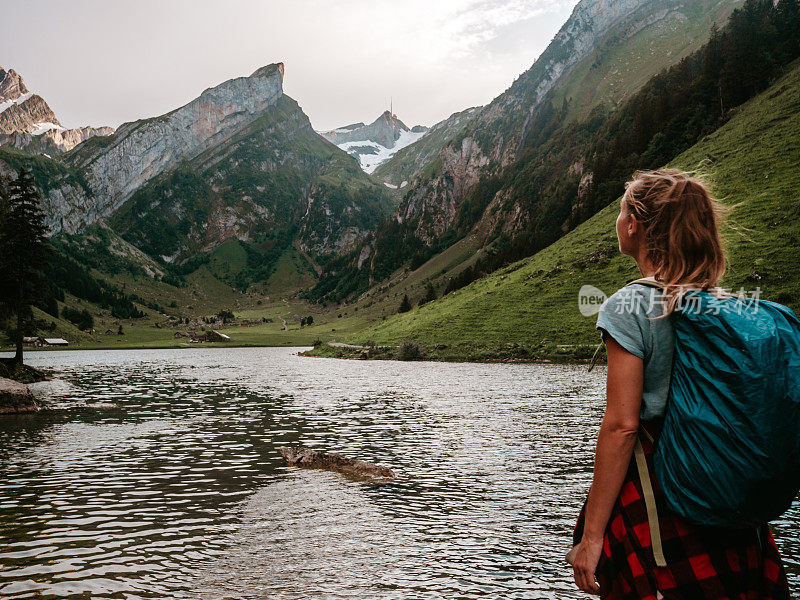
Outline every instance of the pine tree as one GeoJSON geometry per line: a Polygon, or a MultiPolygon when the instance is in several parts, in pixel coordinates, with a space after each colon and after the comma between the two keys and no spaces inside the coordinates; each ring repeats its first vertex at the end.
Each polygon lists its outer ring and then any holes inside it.
{"type": "Polygon", "coordinates": [[[411,305],[407,293],[403,298],[401,302],[400,306],[398,310],[398,313],[403,313],[407,312],[411,310],[411,305]]]}
{"type": "Polygon", "coordinates": [[[800,53],[800,9],[800,2],[797,0],[779,0],[777,4],[773,20],[781,38],[781,44],[779,50],[783,56],[784,62],[788,62],[797,57],[800,53]]]}
{"type": "Polygon", "coordinates": [[[22,343],[26,322],[32,315],[31,304],[40,292],[44,282],[41,271],[46,265],[49,249],[46,236],[47,230],[44,224],[44,213],[40,206],[40,195],[29,172],[21,167],[16,179],[10,182],[0,200],[3,205],[0,223],[0,262],[3,266],[2,302],[17,316],[15,361],[21,364],[23,360],[23,348],[22,343]]]}
{"type": "Polygon", "coordinates": [[[723,39],[719,29],[715,22],[711,29],[709,42],[703,55],[702,72],[702,88],[706,96],[717,96],[718,102],[711,105],[718,110],[720,119],[724,117],[725,111],[723,100],[722,84],[720,80],[720,73],[724,67],[725,61],[723,39]]]}
{"type": "Polygon", "coordinates": [[[426,288],[425,302],[435,301],[438,297],[435,289],[432,283],[429,282],[426,288]]]}
{"type": "MultiPolygon", "coordinates": [[[[5,328],[9,319],[12,315],[11,309],[12,287],[10,277],[6,276],[5,272],[7,268],[8,260],[4,247],[0,244],[0,278],[0,317],[5,328]]],[[[8,180],[0,174],[0,227],[6,223],[9,205],[8,180]]],[[[0,233],[0,240],[2,237],[2,233],[0,233]]]]}
{"type": "Polygon", "coordinates": [[[435,289],[430,281],[426,286],[426,290],[425,294],[418,304],[421,306],[429,302],[433,301],[437,299],[437,294],[435,289]]]}

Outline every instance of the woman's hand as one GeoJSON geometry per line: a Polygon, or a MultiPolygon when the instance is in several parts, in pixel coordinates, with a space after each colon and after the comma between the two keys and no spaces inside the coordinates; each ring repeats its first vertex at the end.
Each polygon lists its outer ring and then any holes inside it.
{"type": "Polygon", "coordinates": [[[575,582],[578,588],[585,592],[595,595],[600,595],[600,589],[595,579],[595,574],[602,551],[602,540],[594,541],[588,540],[584,537],[580,543],[574,548],[573,563],[572,562],[575,582]]]}

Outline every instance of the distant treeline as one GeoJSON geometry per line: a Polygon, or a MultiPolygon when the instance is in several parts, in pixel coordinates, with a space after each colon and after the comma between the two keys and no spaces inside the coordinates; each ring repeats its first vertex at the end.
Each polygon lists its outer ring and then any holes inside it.
{"type": "MultiPolygon", "coordinates": [[[[48,263],[44,271],[44,277],[48,284],[43,290],[41,297],[34,304],[53,317],[58,317],[57,300],[64,302],[66,292],[76,297],[99,305],[101,309],[109,310],[112,316],[123,319],[144,317],[144,313],[137,309],[133,301],[136,297],[132,295],[127,295],[117,288],[101,280],[96,279],[83,266],[67,253],[71,247],[60,244],[55,251],[55,256],[48,263]]],[[[70,317],[64,317],[74,322],[70,317]]],[[[80,323],[86,323],[85,319],[80,323]]]]}
{"type": "Polygon", "coordinates": [[[65,306],[59,315],[58,301],[65,302],[65,293],[69,293],[79,299],[93,303],[110,312],[113,317],[121,319],[140,318],[146,315],[135,306],[134,301],[163,312],[163,308],[152,302],[147,302],[134,294],[127,294],[114,286],[92,276],[87,268],[83,266],[69,254],[69,247],[57,243],[51,245],[49,258],[44,268],[41,282],[32,293],[31,300],[33,305],[54,318],[61,317],[83,330],[90,329],[94,326],[93,316],[85,309],[79,310],[65,306]]]}

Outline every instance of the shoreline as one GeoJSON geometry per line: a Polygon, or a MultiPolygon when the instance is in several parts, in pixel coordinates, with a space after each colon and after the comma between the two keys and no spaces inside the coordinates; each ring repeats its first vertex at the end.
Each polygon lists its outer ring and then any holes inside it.
{"type": "MultiPolygon", "coordinates": [[[[329,343],[324,343],[297,354],[301,356],[313,358],[333,358],[349,360],[385,360],[517,364],[591,364],[597,345],[550,345],[538,347],[534,351],[524,346],[486,347],[479,348],[467,346],[458,346],[452,347],[440,344],[427,348],[415,343],[417,350],[409,356],[401,357],[401,346],[364,346],[349,344],[339,344],[335,346],[329,343]]],[[[605,363],[605,353],[601,352],[597,359],[597,363],[605,363]]]]}
{"type": "MultiPolygon", "coordinates": [[[[87,346],[75,345],[67,347],[49,347],[25,348],[24,354],[27,355],[32,353],[47,352],[59,352],[105,350],[153,350],[174,349],[221,348],[309,348],[313,346],[310,344],[300,344],[288,343],[279,345],[275,344],[222,343],[207,342],[200,344],[190,344],[174,345],[164,344],[146,345],[102,346],[87,346]]],[[[15,347],[0,347],[0,353],[15,353],[15,347]]]]}
{"type": "MultiPolygon", "coordinates": [[[[397,360],[405,362],[418,361],[460,363],[506,364],[589,364],[592,359],[588,345],[581,345],[566,350],[557,346],[541,349],[535,353],[524,351],[525,355],[521,354],[518,348],[499,347],[479,348],[457,347],[450,351],[449,347],[424,349],[419,356],[402,359],[397,356],[398,346],[366,346],[343,344],[334,346],[327,342],[319,345],[286,343],[282,344],[243,344],[219,342],[208,342],[201,344],[169,344],[109,346],[81,346],[37,348],[25,348],[25,355],[49,352],[59,352],[107,350],[167,350],[245,348],[296,348],[305,350],[297,352],[297,356],[305,358],[332,358],[348,360],[397,360]]],[[[13,347],[0,348],[0,353],[14,353],[13,347]]],[[[605,353],[601,353],[597,360],[597,364],[605,364],[605,353]]],[[[595,347],[591,345],[592,353],[595,347]]]]}

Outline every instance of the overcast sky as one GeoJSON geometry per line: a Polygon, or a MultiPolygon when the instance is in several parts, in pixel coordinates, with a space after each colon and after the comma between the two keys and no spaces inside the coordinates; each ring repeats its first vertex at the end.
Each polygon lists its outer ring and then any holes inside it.
{"type": "Polygon", "coordinates": [[[576,0],[131,0],[4,0],[1,8],[4,24],[0,44],[0,66],[20,71],[28,87],[44,97],[64,126],[111,125],[161,114],[189,102],[202,91],[232,77],[248,75],[261,66],[275,62],[285,62],[285,92],[298,101],[317,129],[328,129],[354,122],[374,120],[394,98],[395,113],[409,125],[430,125],[462,109],[487,102],[507,88],[535,60],[569,16],[576,0]]]}

